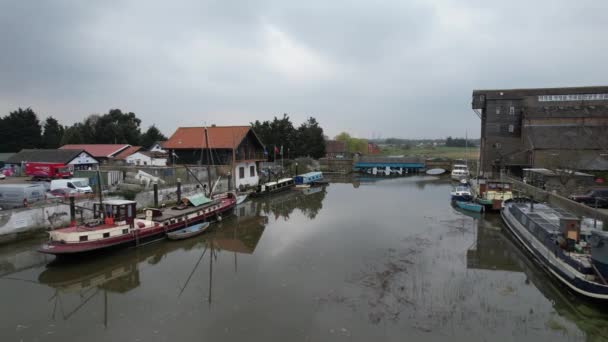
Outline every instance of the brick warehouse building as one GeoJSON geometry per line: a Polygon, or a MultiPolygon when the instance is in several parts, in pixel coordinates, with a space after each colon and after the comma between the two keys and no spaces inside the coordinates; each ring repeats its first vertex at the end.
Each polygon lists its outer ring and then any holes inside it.
{"type": "Polygon", "coordinates": [[[594,87],[551,88],[494,90],[473,90],[472,107],[481,120],[481,135],[479,172],[487,177],[496,176],[501,168],[519,176],[524,167],[541,167],[553,169],[571,169],[589,171],[608,171],[608,86],[594,87]]]}

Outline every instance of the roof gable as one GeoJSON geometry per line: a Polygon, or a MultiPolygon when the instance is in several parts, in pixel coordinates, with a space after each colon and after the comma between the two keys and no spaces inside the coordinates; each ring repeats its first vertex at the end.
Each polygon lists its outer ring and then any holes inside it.
{"type": "Polygon", "coordinates": [[[137,152],[143,148],[140,146],[130,146],[115,156],[115,158],[120,160],[125,158],[137,152]]]}
{"type": "Polygon", "coordinates": [[[114,157],[121,152],[128,148],[132,146],[128,144],[67,144],[59,148],[63,150],[66,149],[79,149],[84,150],[94,157],[99,158],[107,158],[114,157]]]}
{"type": "MultiPolygon", "coordinates": [[[[200,149],[204,148],[221,149],[233,149],[241,143],[248,133],[252,130],[250,126],[217,126],[213,127],[207,127],[207,131],[209,147],[207,147],[204,127],[179,127],[176,131],[163,145],[163,149],[200,149]]],[[[255,134],[253,134],[259,142],[259,140],[255,134]]],[[[264,145],[260,142],[262,146],[264,145]]]]}

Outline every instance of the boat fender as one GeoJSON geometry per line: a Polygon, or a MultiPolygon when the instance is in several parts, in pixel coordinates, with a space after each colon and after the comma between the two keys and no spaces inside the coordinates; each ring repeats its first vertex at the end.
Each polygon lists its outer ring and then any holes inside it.
{"type": "Polygon", "coordinates": [[[217,217],[217,221],[220,222],[222,221],[222,216],[218,214],[217,217]]]}

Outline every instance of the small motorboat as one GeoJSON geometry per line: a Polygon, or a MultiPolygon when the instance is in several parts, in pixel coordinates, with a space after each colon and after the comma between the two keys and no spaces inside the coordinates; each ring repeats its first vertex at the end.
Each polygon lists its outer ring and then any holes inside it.
{"type": "Polygon", "coordinates": [[[168,239],[173,240],[180,240],[185,239],[199,235],[203,233],[207,230],[210,225],[209,221],[198,224],[168,233],[166,234],[168,239]]]}
{"type": "Polygon", "coordinates": [[[435,168],[433,169],[427,170],[426,173],[428,175],[440,175],[445,173],[446,171],[445,169],[441,168],[435,168]]]}
{"type": "Polygon", "coordinates": [[[456,200],[454,202],[456,206],[464,210],[475,212],[479,213],[483,211],[484,207],[485,206],[472,202],[460,201],[456,200]]]}
{"type": "Polygon", "coordinates": [[[452,201],[457,201],[468,202],[473,200],[473,196],[472,195],[469,187],[465,185],[460,185],[462,186],[458,186],[450,193],[452,201]]]}
{"type": "Polygon", "coordinates": [[[236,205],[240,205],[242,203],[247,199],[248,195],[249,194],[243,194],[241,195],[237,195],[236,200],[236,205]]]}

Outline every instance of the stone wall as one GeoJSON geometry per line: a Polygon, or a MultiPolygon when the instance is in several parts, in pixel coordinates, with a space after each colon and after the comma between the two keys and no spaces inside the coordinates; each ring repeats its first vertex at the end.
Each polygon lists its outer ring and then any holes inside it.
{"type": "MultiPolygon", "coordinates": [[[[45,231],[49,229],[55,229],[69,225],[70,221],[70,212],[68,204],[56,203],[49,203],[42,206],[38,206],[33,208],[21,208],[17,209],[0,211],[0,244],[25,238],[45,231]]],[[[79,210],[77,216],[78,220],[82,217],[86,219],[93,217],[91,210],[79,210]]],[[[94,200],[85,200],[87,201],[76,202],[78,206],[93,209],[94,200]]]]}

